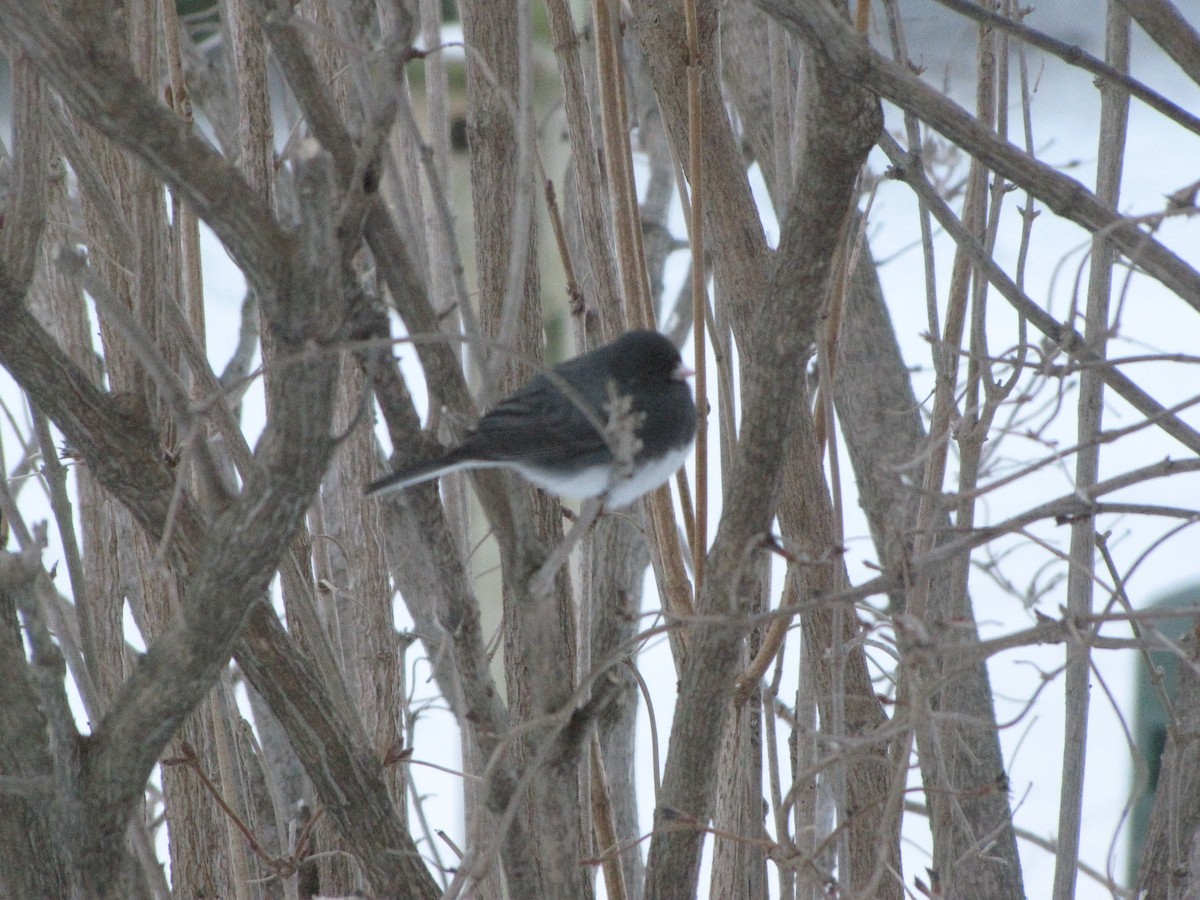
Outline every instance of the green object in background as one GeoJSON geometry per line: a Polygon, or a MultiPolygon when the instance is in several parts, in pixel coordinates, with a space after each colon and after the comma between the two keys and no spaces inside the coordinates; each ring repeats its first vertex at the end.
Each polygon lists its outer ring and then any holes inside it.
{"type": "Polygon", "coordinates": [[[196,14],[211,13],[215,15],[217,11],[217,3],[213,0],[177,0],[176,5],[177,13],[181,16],[196,14]]]}
{"type": "MultiPolygon", "coordinates": [[[[1161,767],[1161,758],[1167,739],[1167,715],[1162,703],[1160,689],[1154,684],[1151,673],[1144,663],[1138,666],[1136,680],[1136,697],[1133,721],[1134,737],[1147,770],[1144,788],[1135,799],[1129,823],[1127,885],[1134,886],[1147,834],[1161,767]]],[[[1162,692],[1174,699],[1178,690],[1179,657],[1168,649],[1150,649],[1150,655],[1154,668],[1162,670],[1162,692]]],[[[1194,584],[1166,595],[1151,604],[1151,609],[1165,611],[1200,607],[1200,584],[1194,584]]],[[[1176,616],[1153,620],[1155,629],[1172,642],[1180,642],[1196,624],[1198,617],[1176,616]]]]}
{"type": "Polygon", "coordinates": [[[199,45],[203,45],[217,35],[220,29],[220,15],[218,3],[214,0],[176,0],[175,6],[178,18],[193,41],[199,45]]]}

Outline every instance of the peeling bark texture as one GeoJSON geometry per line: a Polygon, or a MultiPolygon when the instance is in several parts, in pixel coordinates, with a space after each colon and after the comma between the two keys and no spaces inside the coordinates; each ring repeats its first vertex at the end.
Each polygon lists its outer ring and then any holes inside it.
{"type": "Polygon", "coordinates": [[[23,779],[29,783],[29,793],[6,792],[0,795],[0,892],[10,897],[67,896],[78,887],[68,855],[55,837],[56,817],[47,813],[52,790],[47,777],[53,765],[43,737],[48,732],[45,717],[38,709],[33,687],[30,682],[18,623],[14,591],[30,588],[12,584],[6,579],[0,585],[0,674],[8,688],[0,696],[0,769],[7,778],[23,779]]]}

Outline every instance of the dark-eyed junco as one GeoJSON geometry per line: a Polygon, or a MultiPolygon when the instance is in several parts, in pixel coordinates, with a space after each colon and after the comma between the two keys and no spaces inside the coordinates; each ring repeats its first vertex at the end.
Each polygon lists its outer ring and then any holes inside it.
{"type": "Polygon", "coordinates": [[[479,421],[473,432],[439,459],[408,465],[366,487],[367,495],[396,491],[467,468],[494,467],[510,468],[538,486],[555,493],[576,498],[604,497],[608,508],[621,508],[664,482],[683,464],[696,432],[696,409],[686,380],[693,372],[683,365],[679,352],[666,337],[654,331],[638,330],[624,334],[614,342],[556,366],[551,373],[540,373],[519,391],[498,404],[479,421]],[[619,410],[626,397],[628,409],[623,415],[619,410]]]}

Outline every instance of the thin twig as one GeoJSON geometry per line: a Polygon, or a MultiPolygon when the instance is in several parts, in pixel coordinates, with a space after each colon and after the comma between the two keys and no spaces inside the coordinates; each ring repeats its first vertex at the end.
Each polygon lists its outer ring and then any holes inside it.
{"type": "MultiPolygon", "coordinates": [[[[969,250],[974,263],[980,266],[993,285],[1017,311],[1067,353],[1079,359],[1093,362],[1096,358],[1082,335],[1058,322],[1021,290],[966,229],[958,218],[938,195],[924,174],[911,166],[911,158],[890,135],[883,131],[879,137],[879,145],[894,163],[893,173],[910,185],[954,240],[969,250]]],[[[1163,413],[1163,407],[1123,373],[1110,369],[1103,369],[1105,383],[1134,407],[1148,417],[1157,417],[1163,413]]],[[[1176,416],[1168,416],[1160,419],[1160,427],[1195,453],[1200,454],[1200,434],[1176,416]]]]}
{"type": "Polygon", "coordinates": [[[700,86],[705,62],[701,57],[697,19],[696,0],[686,0],[684,6],[688,55],[687,74],[688,121],[688,180],[691,186],[688,226],[692,257],[691,276],[695,386],[697,402],[697,430],[695,448],[695,523],[691,531],[693,569],[696,594],[702,589],[708,534],[708,410],[706,344],[705,336],[707,293],[703,223],[703,143],[700,86]]]}

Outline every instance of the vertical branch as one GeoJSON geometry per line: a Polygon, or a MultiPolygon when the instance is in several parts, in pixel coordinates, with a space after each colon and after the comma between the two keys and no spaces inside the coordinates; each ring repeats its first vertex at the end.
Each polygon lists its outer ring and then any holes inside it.
{"type": "MultiPolygon", "coordinates": [[[[543,358],[541,283],[533,243],[536,233],[534,220],[519,221],[511,214],[520,194],[533,186],[522,172],[520,141],[531,141],[532,116],[513,118],[510,98],[520,90],[522,63],[519,48],[531,36],[517,32],[531,25],[517,8],[524,0],[463,6],[464,37],[470,49],[467,67],[468,134],[481,328],[494,339],[515,314],[514,345],[528,361],[543,358]],[[515,313],[509,301],[513,243],[525,244],[515,313]]],[[[506,483],[510,519],[496,524],[501,546],[504,666],[513,725],[542,721],[562,710],[573,694],[578,646],[570,573],[560,570],[552,580],[541,581],[533,577],[563,537],[561,511],[558,500],[505,478],[476,478],[484,492],[506,483]]],[[[541,732],[534,729],[512,740],[513,761],[528,779],[529,788],[503,801],[499,810],[515,803],[517,825],[496,836],[506,849],[505,874],[513,894],[586,897],[591,891],[578,862],[585,845],[586,810],[580,805],[581,771],[578,747],[563,746],[564,758],[557,764],[536,770],[541,732]]],[[[509,357],[492,365],[501,394],[515,389],[530,374],[509,357]]]]}
{"type": "MultiPolygon", "coordinates": [[[[1003,777],[1004,765],[994,733],[994,716],[985,668],[962,667],[953,648],[977,640],[969,592],[970,554],[964,552],[945,570],[928,581],[928,594],[916,600],[926,604],[925,623],[962,623],[946,636],[948,651],[929,661],[913,681],[926,692],[914,696],[916,739],[934,839],[934,868],[944,889],[953,894],[971,887],[999,898],[1022,895],[1009,807],[995,799],[994,785],[1003,777]],[[993,840],[995,853],[979,853],[979,841],[993,840]]],[[[980,475],[982,452],[997,406],[984,326],[989,283],[983,273],[968,266],[970,284],[960,281],[957,267],[951,281],[951,310],[947,312],[947,327],[955,321],[955,303],[969,303],[968,355],[963,406],[953,432],[959,448],[958,501],[955,508],[954,527],[971,529],[975,522],[975,491],[980,475]]],[[[976,117],[989,128],[998,120],[1001,133],[1006,135],[1007,113],[998,98],[1005,98],[1006,45],[997,53],[998,34],[990,28],[980,27],[976,95],[976,117]]],[[[997,177],[991,209],[985,212],[986,172],[973,167],[963,222],[991,252],[996,240],[1004,179],[997,177]],[[967,219],[967,208],[974,211],[974,219],[967,219]]],[[[934,512],[933,528],[944,530],[951,526],[943,511],[934,512]]],[[[930,441],[949,441],[950,437],[930,428],[930,441]]],[[[956,266],[964,266],[966,254],[960,248],[956,266]]]]}
{"type": "MultiPolygon", "coordinates": [[[[71,838],[87,822],[82,806],[80,776],[82,745],[67,698],[64,660],[59,646],[55,643],[36,597],[35,583],[44,575],[39,557],[45,548],[45,526],[21,534],[21,555],[14,558],[4,553],[7,571],[0,581],[0,591],[10,614],[18,612],[28,646],[28,665],[16,668],[16,657],[24,655],[17,635],[5,635],[0,646],[0,664],[6,677],[16,677],[21,702],[15,704],[12,697],[0,706],[0,714],[13,735],[5,743],[5,767],[15,764],[22,775],[46,775],[53,782],[59,803],[52,804],[38,824],[51,823],[53,851],[61,854],[66,867],[62,875],[72,896],[85,896],[83,871],[88,860],[71,838]],[[31,740],[39,731],[46,735],[45,746],[31,740]],[[25,768],[36,760],[37,770],[25,768]]],[[[110,870],[115,880],[132,890],[138,882],[127,854],[114,852],[110,870]]],[[[16,621],[3,625],[9,629],[16,621]]]]}
{"type": "MultiPolygon", "coordinates": [[[[1083,642],[1068,643],[1065,682],[1065,729],[1058,831],[1059,846],[1054,879],[1054,896],[1063,900],[1074,897],[1081,827],[1090,690],[1090,650],[1083,642]]],[[[1128,93],[1107,82],[1101,86],[1101,118],[1097,167],[1097,199],[1115,210],[1119,197],[1129,106],[1128,93]]],[[[1085,492],[1096,482],[1098,474],[1104,386],[1096,368],[1088,367],[1081,373],[1079,386],[1075,490],[1085,492]]],[[[1098,235],[1093,241],[1084,330],[1085,343],[1100,360],[1105,357],[1108,338],[1113,249],[1108,241],[1098,235]]],[[[1095,524],[1091,515],[1074,521],[1071,526],[1070,561],[1067,582],[1067,615],[1076,619],[1091,613],[1094,582],[1095,550],[1095,524]]],[[[1114,0],[1107,4],[1106,61],[1124,73],[1129,67],[1130,18],[1127,11],[1114,0]]]]}
{"type": "MultiPolygon", "coordinates": [[[[502,352],[516,347],[517,328],[528,299],[530,258],[533,247],[534,150],[535,127],[532,102],[533,83],[531,42],[533,29],[530,14],[530,0],[515,0],[516,74],[516,118],[513,125],[516,142],[509,233],[513,238],[509,250],[502,308],[495,338],[502,352]]],[[[506,369],[505,360],[495,356],[490,371],[494,374],[506,369]]]]}
{"type": "MultiPolygon", "coordinates": [[[[831,290],[825,310],[827,320],[818,340],[817,360],[820,383],[814,409],[814,428],[818,459],[824,455],[829,472],[831,537],[833,547],[844,547],[844,518],[841,506],[840,473],[833,408],[832,389],[835,384],[836,352],[849,277],[848,267],[851,221],[847,222],[839,238],[834,258],[831,290]]],[[[852,630],[847,628],[847,610],[838,604],[832,610],[832,643],[829,647],[832,675],[831,713],[823,723],[825,730],[834,735],[846,734],[847,639],[852,630]]],[[[832,785],[839,827],[836,833],[837,858],[845,864],[851,857],[850,844],[851,830],[843,826],[853,814],[848,802],[847,765],[840,757],[829,770],[828,778],[832,785]]],[[[830,587],[836,590],[846,586],[844,567],[833,567],[830,587]]]]}
{"type": "Polygon", "coordinates": [[[794,169],[792,139],[792,105],[794,86],[794,79],[789,62],[790,38],[777,22],[771,21],[767,24],[771,99],[771,142],[776,184],[774,195],[777,208],[792,194],[794,169]]]}
{"type": "MultiPolygon", "coordinates": [[[[96,710],[103,713],[120,683],[125,669],[124,638],[121,620],[121,592],[117,556],[101,549],[115,546],[119,504],[99,483],[87,465],[75,468],[79,517],[82,575],[77,586],[72,575],[72,591],[79,625],[81,646],[96,692],[96,710]]],[[[31,305],[46,322],[56,341],[92,384],[101,384],[102,374],[82,293],[76,283],[46,257],[71,241],[71,200],[67,192],[66,165],[57,159],[49,185],[49,216],[40,277],[35,280],[31,305]]],[[[76,140],[71,158],[72,167],[80,177],[80,203],[86,221],[93,194],[88,185],[96,174],[99,160],[84,151],[84,141],[76,140]]],[[[42,452],[53,505],[56,473],[50,457],[58,454],[52,443],[42,452]]],[[[92,244],[105,237],[88,229],[92,244]]],[[[61,539],[68,543],[65,522],[59,526],[61,539]]],[[[104,266],[97,252],[96,265],[104,266]]],[[[120,226],[119,215],[112,225],[120,226]]],[[[64,135],[67,129],[55,128],[64,135]]]]}
{"type": "Polygon", "coordinates": [[[11,270],[11,277],[16,284],[28,285],[32,279],[39,246],[46,225],[48,152],[48,140],[42,85],[28,56],[20,53],[12,62],[14,117],[13,121],[14,147],[13,171],[5,203],[3,228],[0,232],[0,258],[11,270]]]}
{"type": "MultiPolygon", "coordinates": [[[[956,396],[959,386],[960,354],[970,308],[970,290],[973,262],[961,247],[955,257],[951,274],[944,325],[932,354],[935,376],[934,404],[928,435],[928,449],[914,527],[913,553],[926,553],[936,544],[953,424],[958,415],[956,396]]],[[[935,715],[940,699],[933,689],[938,680],[936,667],[928,664],[912,644],[912,634],[897,628],[902,657],[897,706],[910,711],[908,724],[918,742],[923,781],[930,798],[935,860],[939,876],[952,877],[948,870],[955,860],[954,844],[956,800],[947,774],[943,743],[935,715]]],[[[982,241],[985,225],[987,190],[987,168],[980,160],[971,159],[962,214],[963,225],[982,241]]],[[[930,609],[934,586],[931,572],[918,575],[906,596],[905,614],[922,629],[938,610],[930,609]]],[[[979,29],[976,94],[978,114],[988,117],[994,103],[989,91],[992,75],[989,33],[979,29]]],[[[954,562],[964,584],[970,558],[965,554],[954,562]]],[[[904,737],[911,742],[912,732],[904,737]]]]}
{"type": "Polygon", "coordinates": [[[697,422],[695,450],[695,518],[692,530],[692,556],[696,592],[702,589],[707,540],[708,480],[708,417],[706,349],[705,333],[707,298],[703,232],[703,151],[700,91],[703,64],[698,33],[696,0],[686,0],[685,5],[686,38],[688,51],[687,82],[689,136],[688,180],[692,186],[689,220],[692,261],[691,273],[695,390],[697,401],[697,422]]]}
{"type": "Polygon", "coordinates": [[[800,683],[796,697],[796,721],[795,728],[797,748],[794,755],[794,771],[798,776],[790,791],[795,797],[795,827],[797,852],[804,864],[799,873],[799,897],[805,900],[822,900],[826,895],[827,874],[832,872],[832,854],[822,851],[826,836],[832,829],[832,811],[824,800],[818,775],[819,743],[820,739],[817,695],[818,675],[812,648],[802,641],[800,647],[799,673],[800,683]]]}
{"type": "MultiPolygon", "coordinates": [[[[655,321],[632,166],[624,68],[620,63],[619,24],[610,0],[593,0],[596,27],[598,79],[601,98],[601,121],[619,273],[624,289],[625,321],[631,328],[653,328],[655,321]]],[[[685,619],[694,613],[694,592],[685,570],[669,488],[664,486],[648,495],[644,502],[650,527],[652,558],[664,604],[669,614],[685,619]]],[[[671,639],[677,666],[681,666],[687,643],[687,634],[673,631],[671,639]]]]}
{"type": "MultiPolygon", "coordinates": [[[[614,266],[611,239],[614,233],[611,204],[605,190],[606,181],[600,167],[593,164],[599,155],[592,124],[592,115],[587,96],[579,42],[567,0],[547,0],[546,4],[563,88],[563,101],[572,156],[574,183],[579,199],[578,223],[583,239],[584,270],[592,275],[583,282],[592,285],[593,297],[583,299],[599,313],[600,334],[604,341],[613,340],[626,329],[626,314],[618,268],[614,266]]],[[[605,91],[604,81],[600,79],[600,90],[605,91]]]]}
{"type": "MultiPolygon", "coordinates": [[[[722,520],[710,554],[679,695],[648,868],[648,897],[672,897],[693,892],[702,836],[684,823],[705,821],[712,813],[718,769],[716,755],[745,634],[742,618],[757,600],[756,554],[777,504],[786,503],[777,479],[800,480],[787,533],[809,533],[818,549],[813,558],[829,559],[832,527],[828,496],[820,471],[802,384],[804,361],[829,284],[830,258],[853,199],[857,173],[883,121],[877,102],[846,79],[818,51],[812,61],[814,90],[807,95],[803,126],[809,136],[796,183],[805,185],[805,196],[793,198],[780,228],[780,247],[764,270],[765,244],[741,163],[715,80],[704,78],[706,226],[717,254],[715,265],[722,296],[734,307],[734,329],[743,342],[742,431],[726,481],[722,520]],[[745,294],[753,282],[765,278],[759,293],[745,294]],[[798,454],[784,465],[785,448],[798,454]]],[[[670,3],[635,4],[637,25],[669,132],[679,153],[687,146],[686,81],[677,61],[687,58],[682,15],[670,3]]],[[[853,823],[852,858],[847,861],[848,883],[853,888],[868,883],[879,853],[898,866],[898,842],[887,822],[862,819],[853,823]]],[[[872,729],[881,712],[861,655],[852,657],[846,669],[854,675],[854,729],[872,729]]],[[[888,791],[875,761],[877,744],[851,767],[856,800],[871,806],[888,791]]],[[[812,619],[811,642],[824,655],[835,644],[830,611],[818,610],[812,619]]],[[[699,20],[703,39],[715,18],[715,5],[704,3],[699,20]]],[[[890,881],[879,896],[898,895],[899,885],[890,881]]],[[[841,564],[840,556],[820,569],[841,564]]],[[[831,684],[819,686],[827,699],[831,684]]]]}
{"type": "MultiPolygon", "coordinates": [[[[173,336],[180,344],[206,346],[206,336],[198,222],[194,209],[176,193],[171,191],[171,245],[168,252],[172,260],[176,301],[168,295],[164,303],[183,307],[183,321],[173,309],[164,310],[167,328],[175,332],[173,336]]],[[[211,736],[211,745],[222,794],[244,820],[248,818],[245,792],[232,757],[234,746],[231,735],[238,722],[229,716],[230,706],[221,700],[225,689],[221,688],[207,698],[207,718],[200,717],[211,736]]],[[[161,40],[169,81],[167,100],[173,111],[190,127],[193,123],[191,99],[184,79],[179,23],[174,2],[162,0],[157,4],[161,27],[161,40]]],[[[231,887],[237,900],[250,900],[249,883],[258,873],[230,816],[226,815],[222,820],[233,874],[231,887]]],[[[211,508],[215,505],[214,484],[203,477],[200,466],[192,467],[192,487],[203,504],[211,508]]],[[[203,376],[209,372],[206,365],[200,370],[194,361],[190,365],[189,392],[194,400],[208,391],[203,376]]],[[[190,441],[206,441],[205,426],[197,424],[202,433],[188,436],[190,441]]]]}
{"type": "Polygon", "coordinates": [[[624,68],[621,64],[618,13],[611,0],[593,0],[602,135],[615,237],[617,268],[623,287],[627,322],[632,327],[651,327],[653,316],[644,260],[640,250],[637,204],[628,139],[628,110],[626,101],[624,68]]]}
{"type": "Polygon", "coordinates": [[[607,896],[612,900],[628,900],[629,890],[621,862],[619,842],[613,800],[604,766],[602,748],[599,740],[594,731],[587,750],[590,763],[590,790],[591,812],[597,839],[597,850],[601,858],[607,896]]]}
{"type": "MultiPolygon", "coordinates": [[[[179,303],[185,311],[194,338],[204,347],[206,340],[198,220],[193,208],[172,191],[172,211],[173,235],[176,241],[177,279],[179,303]]],[[[191,96],[185,81],[180,43],[180,27],[175,6],[168,0],[160,0],[159,6],[163,31],[163,43],[170,82],[169,99],[172,108],[180,118],[190,126],[194,124],[191,96]]],[[[193,389],[198,379],[193,376],[193,389]]]]}
{"type": "MultiPolygon", "coordinates": [[[[88,590],[79,545],[74,527],[71,502],[66,490],[66,469],[58,459],[48,421],[36,407],[32,407],[33,424],[43,461],[42,469],[47,485],[50,502],[66,560],[72,596],[77,598],[85,596],[88,590]]],[[[46,613],[55,631],[89,719],[94,722],[99,720],[103,707],[88,665],[93,659],[91,652],[85,654],[79,642],[62,627],[65,623],[55,620],[55,612],[48,607],[46,613]]]]}
{"type": "MultiPolygon", "coordinates": [[[[930,211],[924,201],[918,198],[918,218],[920,225],[926,311],[929,334],[936,335],[941,332],[937,297],[935,257],[930,211]]],[[[893,56],[898,63],[905,65],[909,64],[907,47],[903,25],[895,0],[883,0],[893,56]]],[[[904,119],[909,150],[913,155],[913,165],[924,168],[924,162],[919,151],[922,146],[920,121],[910,110],[905,110],[904,119]]]]}

